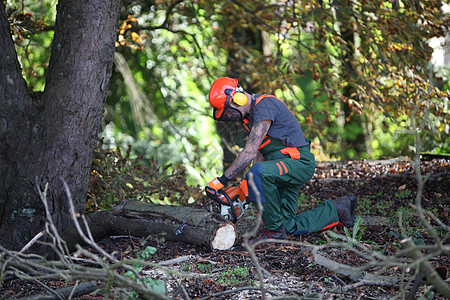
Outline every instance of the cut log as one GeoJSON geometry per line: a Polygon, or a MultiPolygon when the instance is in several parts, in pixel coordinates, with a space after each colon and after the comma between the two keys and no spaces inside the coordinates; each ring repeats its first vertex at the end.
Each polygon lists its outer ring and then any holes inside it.
{"type": "MultiPolygon", "coordinates": [[[[114,209],[110,212],[102,211],[91,214],[87,219],[90,230],[95,241],[99,241],[107,237],[115,235],[129,235],[137,237],[146,237],[150,235],[163,235],[165,239],[203,246],[211,250],[227,250],[232,248],[237,238],[237,231],[234,224],[224,219],[221,215],[190,207],[182,206],[160,205],[134,200],[129,200],[114,209]]],[[[74,251],[76,244],[83,244],[81,237],[75,228],[71,228],[62,232],[61,236],[67,243],[69,251],[74,251]]]]}

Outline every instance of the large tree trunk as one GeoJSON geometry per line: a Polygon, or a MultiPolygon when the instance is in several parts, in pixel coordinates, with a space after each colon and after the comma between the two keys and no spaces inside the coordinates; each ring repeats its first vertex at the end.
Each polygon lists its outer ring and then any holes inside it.
{"type": "Polygon", "coordinates": [[[54,38],[45,89],[40,97],[32,99],[23,80],[16,53],[14,49],[4,4],[0,3],[0,97],[0,104],[2,108],[0,112],[0,244],[12,250],[18,250],[39,231],[44,228],[45,216],[41,200],[38,196],[36,183],[42,188],[48,183],[47,200],[52,218],[59,229],[64,229],[71,225],[66,195],[63,187],[62,180],[68,183],[77,211],[84,212],[90,167],[93,153],[97,140],[112,67],[120,4],[119,0],[62,0],[58,2],[54,38]]]}
{"type": "MultiPolygon", "coordinates": [[[[203,246],[211,250],[226,250],[231,248],[237,240],[237,233],[235,225],[231,222],[227,221],[218,214],[210,213],[204,210],[196,209],[190,207],[180,206],[157,205],[135,200],[130,200],[111,212],[103,211],[93,213],[88,219],[89,228],[95,241],[99,241],[107,237],[115,235],[129,235],[137,237],[146,237],[150,235],[163,235],[165,239],[203,246]]],[[[74,251],[77,244],[83,245],[84,243],[75,227],[62,232],[61,237],[66,241],[69,251],[74,251]]]]}

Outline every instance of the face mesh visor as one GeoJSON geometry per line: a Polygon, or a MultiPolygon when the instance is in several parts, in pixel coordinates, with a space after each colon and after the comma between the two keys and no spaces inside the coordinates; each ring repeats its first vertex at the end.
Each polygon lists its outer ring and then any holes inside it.
{"type": "Polygon", "coordinates": [[[230,104],[232,95],[232,91],[231,89],[227,89],[223,92],[227,95],[227,98],[224,105],[224,108],[219,117],[217,115],[218,111],[215,108],[213,114],[215,120],[222,121],[242,121],[243,117],[242,113],[237,109],[232,107],[230,104]]]}
{"type": "Polygon", "coordinates": [[[216,118],[216,110],[214,110],[214,119],[220,121],[242,121],[243,117],[242,113],[237,109],[234,108],[230,106],[226,107],[219,118],[216,118]]]}

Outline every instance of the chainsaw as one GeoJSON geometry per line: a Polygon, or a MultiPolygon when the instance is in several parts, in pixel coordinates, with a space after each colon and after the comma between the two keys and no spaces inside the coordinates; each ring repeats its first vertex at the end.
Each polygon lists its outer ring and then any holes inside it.
{"type": "Polygon", "coordinates": [[[224,189],[215,190],[207,186],[205,189],[208,198],[212,200],[219,205],[218,211],[225,219],[236,223],[238,219],[242,216],[244,212],[249,206],[249,202],[246,197],[242,189],[236,186],[231,186],[224,189]]]}

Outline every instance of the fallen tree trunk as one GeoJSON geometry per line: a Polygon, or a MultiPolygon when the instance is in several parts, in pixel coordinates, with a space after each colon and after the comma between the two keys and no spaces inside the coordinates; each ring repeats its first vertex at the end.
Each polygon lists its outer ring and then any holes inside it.
{"type": "MultiPolygon", "coordinates": [[[[224,219],[218,214],[209,212],[202,210],[184,206],[178,206],[160,205],[134,200],[129,200],[124,203],[110,212],[104,211],[100,211],[92,214],[87,218],[89,228],[95,241],[99,241],[107,237],[115,235],[129,235],[137,237],[146,237],[150,235],[164,235],[164,239],[203,246],[211,250],[226,250],[231,248],[234,244],[237,238],[237,231],[234,224],[224,219]]],[[[75,228],[69,228],[61,234],[62,239],[66,241],[69,251],[74,252],[76,244],[83,245],[83,241],[80,235],[75,228]]],[[[83,226],[83,231],[87,230],[83,226]]]]}

